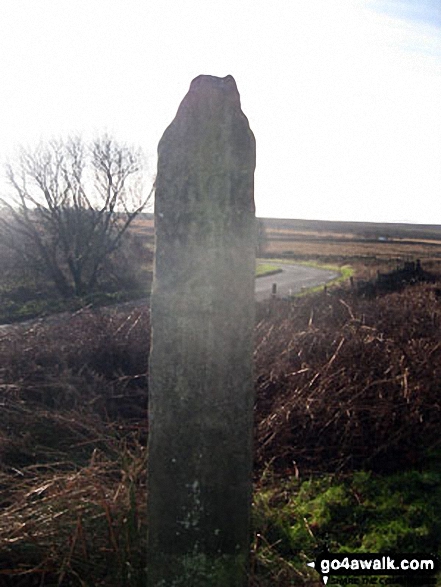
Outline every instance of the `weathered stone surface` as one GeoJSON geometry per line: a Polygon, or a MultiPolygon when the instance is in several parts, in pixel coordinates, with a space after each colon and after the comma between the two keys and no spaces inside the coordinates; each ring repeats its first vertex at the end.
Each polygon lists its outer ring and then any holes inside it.
{"type": "Polygon", "coordinates": [[[239,94],[233,77],[200,76],[194,80],[175,117],[160,141],[155,205],[156,251],[151,310],[152,316],[152,346],[150,360],[148,515],[149,521],[148,555],[149,586],[242,586],[246,584],[246,568],[249,546],[249,519],[251,498],[253,385],[252,368],[254,304],[255,238],[254,189],[255,141],[247,120],[241,110],[239,94]]]}

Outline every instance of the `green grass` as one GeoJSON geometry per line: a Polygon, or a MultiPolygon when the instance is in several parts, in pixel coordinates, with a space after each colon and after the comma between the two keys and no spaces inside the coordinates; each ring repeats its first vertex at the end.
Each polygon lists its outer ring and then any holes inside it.
{"type": "Polygon", "coordinates": [[[95,307],[110,305],[143,298],[147,296],[147,289],[140,289],[114,292],[98,292],[87,295],[81,298],[77,297],[66,299],[48,295],[48,297],[43,299],[32,299],[25,301],[21,301],[3,300],[0,304],[0,324],[4,324],[25,321],[40,317],[62,312],[73,312],[88,306],[95,307]]]}
{"type": "Polygon", "coordinates": [[[362,471],[357,471],[341,477],[330,475],[313,477],[305,481],[289,478],[262,485],[255,495],[254,508],[256,566],[259,576],[273,579],[277,574],[282,584],[300,584],[317,580],[317,574],[306,566],[307,562],[314,560],[318,552],[327,549],[332,553],[425,553],[429,555],[441,555],[441,468],[432,465],[424,470],[412,470],[384,476],[362,471]]]}
{"type": "Polygon", "coordinates": [[[261,262],[257,261],[256,266],[256,277],[260,277],[268,275],[272,275],[280,272],[283,270],[279,267],[271,263],[261,262]]]}
{"type": "MultiPolygon", "coordinates": [[[[298,264],[314,267],[321,269],[325,269],[337,272],[339,275],[334,279],[330,281],[326,284],[327,287],[348,281],[354,274],[355,272],[351,266],[349,265],[338,266],[325,264],[321,264],[313,262],[303,262],[298,264]]],[[[323,290],[323,284],[309,289],[305,292],[298,295],[303,295],[323,290]]]]}

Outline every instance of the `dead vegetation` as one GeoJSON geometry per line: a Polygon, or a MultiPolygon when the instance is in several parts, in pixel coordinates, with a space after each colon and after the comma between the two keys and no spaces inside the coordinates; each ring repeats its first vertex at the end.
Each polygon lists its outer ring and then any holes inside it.
{"type": "MultiPolygon", "coordinates": [[[[0,585],[24,587],[46,585],[141,586],[145,583],[147,390],[147,361],[149,345],[149,308],[132,304],[113,311],[85,310],[51,323],[37,322],[32,327],[16,326],[0,336],[0,402],[3,410],[0,425],[0,476],[1,498],[0,525],[0,585]]],[[[441,378],[441,287],[439,282],[418,284],[369,300],[346,287],[289,301],[274,300],[258,305],[255,357],[256,397],[256,479],[265,471],[303,476],[313,471],[347,470],[359,467],[384,471],[416,465],[431,450],[438,449],[441,412],[439,385],[441,378]]]]}
{"type": "Polygon", "coordinates": [[[293,471],[301,468],[330,470],[364,467],[385,471],[417,463],[428,449],[440,446],[439,429],[441,418],[441,401],[439,393],[441,350],[439,289],[435,285],[421,284],[372,300],[366,300],[346,290],[334,290],[330,296],[321,294],[299,300],[294,304],[280,301],[267,306],[256,328],[256,358],[257,404],[256,408],[257,462],[261,467],[269,464],[293,471]]]}
{"type": "Polygon", "coordinates": [[[115,313],[82,311],[68,319],[63,318],[53,324],[37,323],[31,328],[17,327],[0,338],[2,366],[0,393],[2,416],[0,427],[0,476],[1,498],[0,525],[0,586],[59,585],[141,585],[144,578],[146,471],[146,370],[148,346],[148,311],[144,308],[115,313]]]}

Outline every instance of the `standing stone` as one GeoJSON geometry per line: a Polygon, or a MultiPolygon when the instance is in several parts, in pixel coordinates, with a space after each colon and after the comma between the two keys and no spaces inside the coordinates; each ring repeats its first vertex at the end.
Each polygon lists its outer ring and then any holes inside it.
{"type": "Polygon", "coordinates": [[[149,375],[148,570],[150,587],[242,587],[248,583],[246,575],[250,540],[250,512],[252,485],[253,378],[252,373],[254,311],[255,235],[254,180],[255,158],[255,140],[241,107],[239,94],[233,76],[222,78],[202,75],[194,79],[172,123],[166,130],[159,144],[155,210],[156,244],[154,279],[151,304],[152,334],[149,375]]]}

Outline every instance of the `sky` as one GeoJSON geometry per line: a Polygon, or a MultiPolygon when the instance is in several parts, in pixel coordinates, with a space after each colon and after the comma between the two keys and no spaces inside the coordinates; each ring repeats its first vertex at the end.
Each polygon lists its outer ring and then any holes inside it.
{"type": "MultiPolygon", "coordinates": [[[[108,132],[120,141],[141,146],[148,155],[150,174],[155,174],[157,144],[193,80],[199,74],[234,75],[241,97],[241,104],[257,140],[257,164],[255,176],[256,213],[262,217],[441,224],[441,0],[0,0],[0,163],[11,157],[18,145],[30,146],[57,137],[80,134],[86,137],[108,132]]],[[[4,194],[7,186],[1,179],[0,189],[4,194]]]]}

